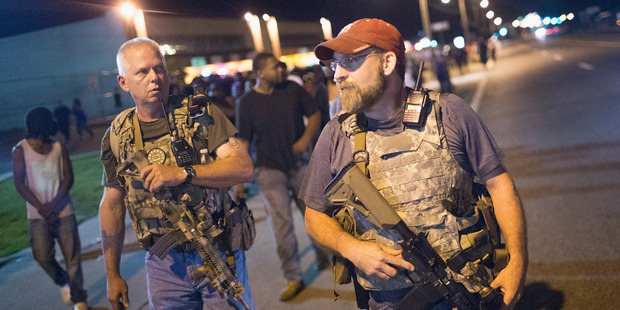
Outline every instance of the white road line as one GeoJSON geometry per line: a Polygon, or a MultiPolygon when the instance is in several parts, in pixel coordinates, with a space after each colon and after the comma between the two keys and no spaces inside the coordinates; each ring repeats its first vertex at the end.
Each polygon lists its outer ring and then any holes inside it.
{"type": "Polygon", "coordinates": [[[487,82],[488,78],[486,76],[480,80],[470,104],[472,109],[477,112],[479,109],[482,96],[486,87],[487,82]]]}
{"type": "Polygon", "coordinates": [[[594,69],[593,65],[587,63],[581,62],[579,62],[578,65],[581,69],[588,70],[590,71],[594,69]]]}

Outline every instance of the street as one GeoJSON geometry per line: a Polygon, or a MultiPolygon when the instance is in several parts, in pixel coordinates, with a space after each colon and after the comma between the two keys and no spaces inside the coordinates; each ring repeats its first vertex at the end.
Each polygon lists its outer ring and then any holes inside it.
{"type": "Polygon", "coordinates": [[[478,111],[506,154],[506,163],[523,201],[527,222],[530,265],[521,309],[544,309],[615,309],[620,300],[616,293],[620,287],[620,251],[618,245],[620,238],[620,158],[620,46],[617,34],[595,38],[577,37],[558,38],[514,48],[522,51],[499,59],[490,74],[478,111]]]}
{"type": "MultiPolygon", "coordinates": [[[[569,36],[552,38],[545,41],[517,42],[503,47],[492,67],[484,71],[462,76],[452,76],[456,93],[471,103],[489,128],[506,155],[505,163],[515,182],[524,206],[527,226],[530,263],[523,298],[516,309],[616,309],[620,301],[618,294],[620,287],[620,153],[620,33],[597,36],[569,36]]],[[[304,229],[301,214],[295,210],[295,228],[299,241],[305,280],[308,288],[292,301],[284,303],[277,300],[278,292],[284,281],[280,271],[272,236],[262,203],[256,198],[251,206],[257,221],[258,238],[247,256],[252,291],[257,309],[355,309],[355,301],[352,286],[335,286],[341,300],[334,301],[332,274],[330,270],[319,272],[314,261],[314,254],[304,229]]],[[[0,296],[5,302],[0,308],[15,309],[69,309],[61,301],[57,289],[31,259],[27,257],[20,262],[30,267],[22,267],[17,261],[3,266],[0,272],[0,296]],[[15,298],[13,289],[20,291],[19,298],[15,298]]],[[[130,284],[131,309],[146,309],[143,251],[123,254],[122,274],[130,284]]],[[[103,260],[97,259],[84,262],[85,283],[92,309],[104,309],[108,306],[105,294],[106,281],[103,271],[103,260]]],[[[82,240],[96,240],[98,229],[92,229],[91,235],[82,235],[82,240]]],[[[88,225],[98,226],[94,218],[88,225]]]]}

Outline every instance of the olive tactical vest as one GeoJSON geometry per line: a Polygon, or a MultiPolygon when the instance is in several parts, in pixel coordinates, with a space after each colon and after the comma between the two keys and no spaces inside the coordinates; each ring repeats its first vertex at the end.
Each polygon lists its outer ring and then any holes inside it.
{"type": "MultiPolygon", "coordinates": [[[[126,192],[125,203],[132,221],[132,225],[137,234],[137,238],[142,248],[147,249],[154,244],[156,238],[172,230],[170,225],[165,219],[160,207],[168,201],[180,202],[185,201],[190,208],[201,202],[205,202],[212,214],[223,214],[231,205],[232,200],[229,195],[227,188],[209,188],[183,183],[178,186],[168,188],[166,196],[157,198],[151,193],[145,190],[138,171],[134,169],[125,173],[120,173],[118,177],[126,192]]],[[[133,120],[136,108],[131,108],[122,112],[113,120],[110,130],[110,146],[120,167],[130,156],[134,152],[139,149],[135,144],[135,129],[133,120]]],[[[197,153],[199,149],[207,149],[207,124],[214,121],[207,113],[196,120],[189,117],[186,99],[181,103],[174,106],[170,103],[179,137],[186,140],[197,153]]],[[[178,166],[171,148],[171,139],[169,133],[153,141],[145,141],[143,148],[150,163],[156,163],[171,166],[178,166]]],[[[206,164],[214,160],[205,154],[206,164]]]]}
{"type": "MultiPolygon", "coordinates": [[[[448,203],[466,209],[472,209],[475,201],[472,192],[472,175],[461,167],[449,151],[441,122],[438,102],[434,102],[426,120],[426,125],[421,128],[407,128],[402,132],[392,136],[382,136],[370,131],[366,133],[366,147],[368,159],[368,171],[371,182],[386,199],[414,233],[426,233],[429,242],[445,261],[460,250],[458,229],[456,217],[448,212],[444,206],[448,203]]],[[[354,215],[356,227],[355,237],[361,240],[371,241],[397,249],[400,236],[394,231],[387,231],[378,228],[370,222],[366,216],[353,207],[347,206],[354,215]]],[[[401,274],[387,281],[367,275],[356,269],[358,282],[367,290],[392,290],[409,287],[413,284],[401,274]]],[[[342,123],[342,128],[350,139],[354,149],[354,134],[357,115],[352,115],[342,123]]],[[[414,272],[409,275],[415,280],[419,278],[414,272]]]]}

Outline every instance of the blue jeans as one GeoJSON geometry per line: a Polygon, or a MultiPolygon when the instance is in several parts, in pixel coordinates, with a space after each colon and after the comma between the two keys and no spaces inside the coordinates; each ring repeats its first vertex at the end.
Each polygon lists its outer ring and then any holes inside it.
{"type": "Polygon", "coordinates": [[[56,285],[62,286],[69,284],[71,295],[71,301],[74,303],[87,301],[87,293],[83,288],[83,276],[81,262],[81,248],[76,219],[74,215],[70,215],[59,219],[59,224],[54,226],[49,226],[44,219],[33,219],[29,220],[30,242],[34,258],[48,275],[50,276],[56,285]],[[55,256],[55,240],[57,240],[66,263],[66,272],[57,262],[55,256]]]}
{"type": "MultiPolygon", "coordinates": [[[[285,173],[279,170],[265,167],[258,167],[255,169],[256,173],[256,181],[258,185],[260,193],[265,204],[269,222],[271,223],[272,228],[275,238],[277,253],[280,260],[282,270],[287,281],[298,282],[302,280],[302,272],[300,260],[298,253],[298,245],[294,230],[292,210],[290,206],[292,199],[297,197],[306,169],[307,165],[301,163],[299,168],[285,173]]],[[[297,204],[303,214],[306,205],[300,202],[297,204]]]]}
{"type": "MultiPolygon", "coordinates": [[[[192,273],[203,265],[203,260],[196,250],[181,252],[174,249],[162,260],[147,252],[145,260],[145,265],[147,277],[147,286],[150,309],[177,309],[181,310],[190,309],[243,309],[241,303],[230,296],[226,299],[222,298],[206,277],[199,281],[194,280],[192,273]]],[[[238,280],[244,288],[243,299],[248,305],[250,309],[254,309],[245,260],[245,253],[238,249],[234,254],[236,266],[236,275],[238,280]]],[[[223,260],[226,261],[225,252],[218,251],[223,260]]]]}

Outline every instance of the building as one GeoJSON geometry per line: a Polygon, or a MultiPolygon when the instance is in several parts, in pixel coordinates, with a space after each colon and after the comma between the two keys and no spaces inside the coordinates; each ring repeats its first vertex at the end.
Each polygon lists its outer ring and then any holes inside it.
{"type": "MultiPolygon", "coordinates": [[[[70,107],[74,96],[81,99],[86,114],[91,118],[101,118],[115,115],[118,111],[114,103],[113,89],[118,86],[115,55],[120,45],[131,36],[126,29],[133,29],[118,12],[110,11],[101,17],[0,39],[0,105],[5,107],[0,117],[0,130],[23,127],[24,118],[28,110],[36,106],[43,106],[53,109],[59,100],[70,107]]],[[[148,36],[162,45],[170,72],[182,80],[190,73],[203,72],[206,66],[251,59],[255,52],[254,41],[245,18],[223,19],[188,17],[150,13],[144,13],[144,19],[148,36]]],[[[324,39],[320,23],[278,21],[279,38],[283,55],[308,52],[324,39]]],[[[260,22],[264,50],[270,52],[272,47],[264,22],[260,22]]],[[[123,109],[132,105],[132,100],[129,94],[122,92],[123,109]]],[[[234,70],[226,72],[232,75],[234,70]]]]}

